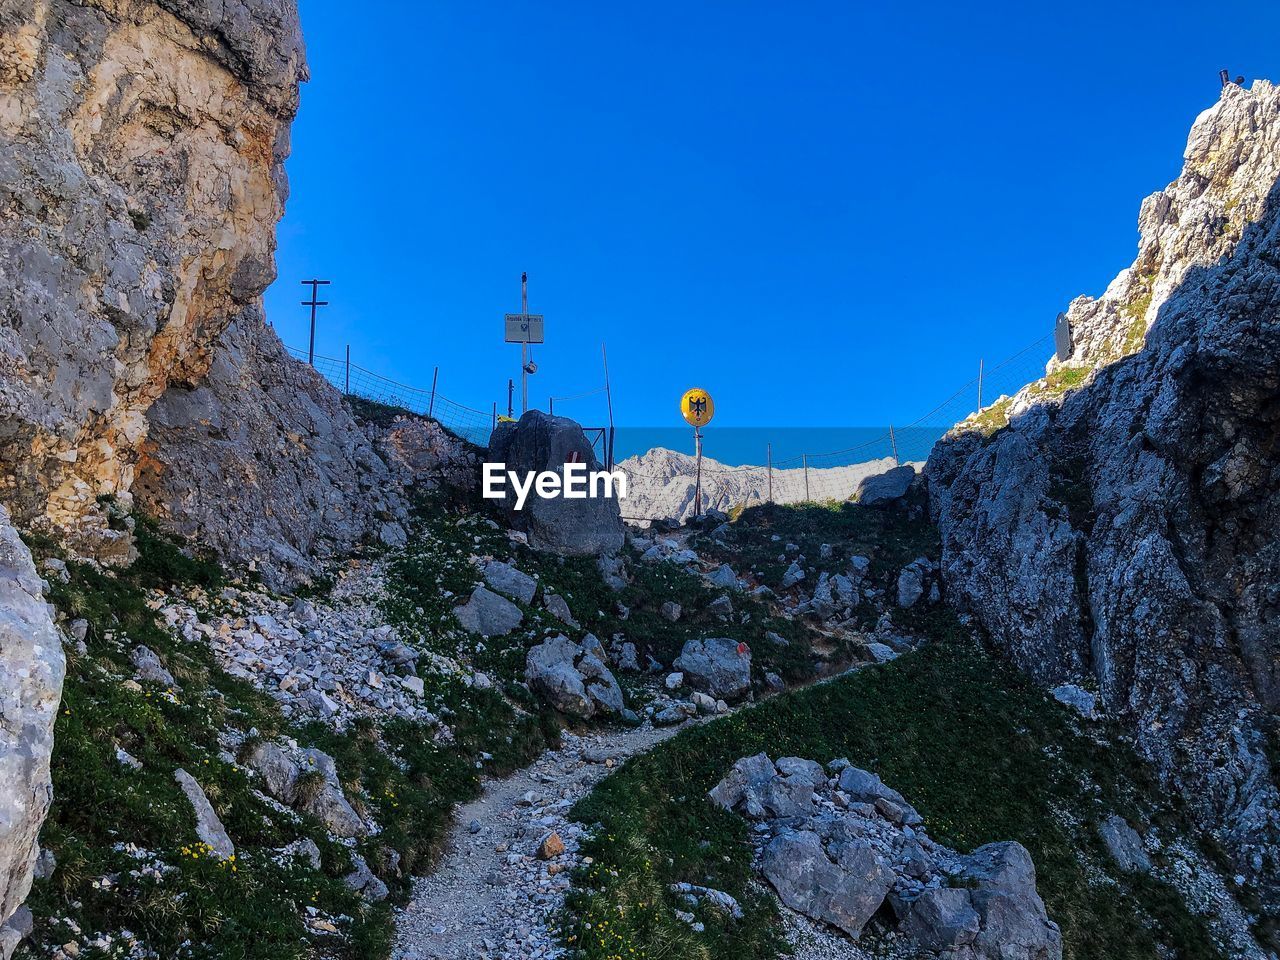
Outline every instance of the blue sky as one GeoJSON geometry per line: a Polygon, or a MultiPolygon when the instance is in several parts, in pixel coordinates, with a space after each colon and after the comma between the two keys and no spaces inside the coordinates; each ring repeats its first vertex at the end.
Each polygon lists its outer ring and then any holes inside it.
{"type": "MultiPolygon", "coordinates": [[[[300,0],[311,68],[287,166],[293,190],[279,233],[279,279],[266,296],[268,315],[287,344],[306,347],[305,277],[332,279],[318,334],[318,352],[339,357],[349,342],[355,362],[408,383],[428,385],[438,364],[442,395],[486,410],[518,372],[518,347],[502,343],[502,313],[519,308],[519,272],[529,271],[531,309],[546,314],[547,345],[536,348],[531,403],[590,390],[601,384],[600,344],[607,341],[617,422],[634,426],[675,426],[682,390],[697,384],[714,394],[719,426],[863,426],[909,422],[973,377],[980,356],[993,363],[1050,331],[1055,314],[1077,293],[1098,293],[1135,252],[1138,203],[1177,175],[1189,124],[1217,98],[1219,67],[1253,77],[1280,78],[1280,4],[1258,2],[1025,5],[810,3],[385,3],[360,14],[333,0],[300,0]]],[[[557,410],[600,421],[594,401],[557,410]]]]}

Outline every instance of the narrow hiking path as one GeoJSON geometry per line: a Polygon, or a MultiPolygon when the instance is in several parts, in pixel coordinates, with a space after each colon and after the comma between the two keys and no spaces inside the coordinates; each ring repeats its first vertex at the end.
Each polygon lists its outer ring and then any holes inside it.
{"type": "Polygon", "coordinates": [[[571,869],[579,863],[576,852],[583,827],[568,820],[569,808],[624,759],[652,748],[687,725],[657,729],[647,724],[633,729],[612,729],[579,736],[565,731],[560,748],[546,753],[528,767],[506,779],[489,782],[480,798],[457,809],[443,858],[434,873],[416,880],[411,900],[397,917],[397,941],[392,957],[401,960],[546,960],[562,953],[547,925],[563,905],[571,869]],[[540,851],[541,842],[554,833],[565,849],[540,851]]]}

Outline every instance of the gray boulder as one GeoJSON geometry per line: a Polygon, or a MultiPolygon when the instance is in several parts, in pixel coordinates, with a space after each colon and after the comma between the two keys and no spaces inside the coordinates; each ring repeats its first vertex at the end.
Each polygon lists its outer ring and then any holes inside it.
{"type": "Polygon", "coordinates": [[[256,745],[244,763],[262,776],[266,792],[273,797],[320,820],[329,832],[340,837],[357,837],[367,835],[370,829],[347,800],[341,786],[334,759],[316,748],[296,750],[271,742],[263,742],[256,745]]]}
{"type": "Polygon", "coordinates": [[[868,847],[851,847],[838,867],[828,857],[817,834],[807,831],[783,831],[765,846],[761,862],[762,872],[786,906],[814,919],[836,926],[854,939],[858,938],[866,924],[880,907],[893,884],[894,874],[868,847]]]}
{"type": "Polygon", "coordinates": [[[358,893],[366,900],[373,902],[381,901],[387,897],[389,893],[387,886],[372,871],[363,857],[352,850],[350,854],[353,867],[352,871],[343,877],[343,882],[350,888],[358,893]]]}
{"type": "Polygon", "coordinates": [[[139,645],[130,652],[130,660],[136,671],[135,675],[139,680],[156,683],[167,688],[175,688],[177,684],[173,676],[163,665],[157,654],[144,645],[139,645]]]}
{"type": "Polygon", "coordinates": [[[1099,715],[1096,695],[1078,685],[1069,683],[1056,686],[1050,692],[1056,700],[1073,710],[1082,717],[1086,719],[1096,719],[1099,715]]]}
{"type": "Polygon", "coordinates": [[[580,625],[573,616],[567,602],[560,594],[549,593],[544,596],[544,608],[562,622],[575,629],[579,629],[580,625]]]}
{"type": "Polygon", "coordinates": [[[883,473],[863,478],[855,491],[855,498],[858,503],[865,506],[884,506],[902,499],[908,492],[916,476],[915,468],[908,464],[895,467],[883,473]]]}
{"type": "Polygon", "coordinates": [[[665,619],[673,623],[679,621],[682,613],[682,609],[681,605],[673,601],[664,601],[661,606],[659,611],[661,616],[665,619]]]}
{"type": "Polygon", "coordinates": [[[924,557],[915,560],[901,569],[897,582],[897,598],[899,606],[906,608],[912,607],[925,594],[926,586],[926,580],[932,570],[932,564],[924,557]]]}
{"type": "Polygon", "coordinates": [[[707,577],[708,582],[717,587],[729,589],[737,587],[738,583],[737,576],[728,564],[721,564],[718,568],[707,577]]]}
{"type": "Polygon", "coordinates": [[[468,601],[454,609],[454,613],[462,627],[469,632],[483,636],[502,636],[516,629],[523,621],[523,614],[515,604],[482,586],[477,586],[468,601]]]}
{"type": "Polygon", "coordinates": [[[1099,832],[1109,852],[1121,869],[1130,872],[1149,873],[1153,867],[1144,847],[1141,835],[1119,815],[1111,814],[1099,826],[1099,832]]]}
{"type": "Polygon", "coordinates": [[[47,813],[51,797],[50,764],[54,725],[65,672],[62,638],[53,621],[53,611],[43,599],[42,585],[29,551],[10,524],[7,512],[0,506],[0,699],[4,703],[0,715],[0,924],[12,917],[27,895],[31,885],[39,831],[47,813]]]}
{"type": "Polygon", "coordinates": [[[674,664],[675,669],[684,673],[686,683],[719,699],[731,702],[744,696],[750,689],[752,659],[750,650],[747,646],[729,638],[707,638],[688,640],[674,664]]]}
{"type": "Polygon", "coordinates": [[[483,570],[483,576],[488,586],[493,590],[526,604],[531,603],[537,590],[537,581],[510,564],[494,560],[487,563],[483,570]]]}
{"type": "Polygon", "coordinates": [[[972,944],[977,956],[989,960],[1004,960],[1011,957],[1020,960],[1059,960],[1062,950],[1061,935],[1056,924],[1049,920],[1043,902],[1036,891],[1034,863],[1025,848],[1014,840],[984,845],[962,859],[961,883],[967,886],[971,901],[980,917],[980,931],[972,944]]]}
{"type": "Polygon", "coordinates": [[[770,780],[778,776],[778,770],[766,753],[762,753],[738,760],[723,779],[709,791],[708,796],[716,804],[727,810],[732,810],[745,800],[749,789],[761,787],[770,780]]]}
{"type": "Polygon", "coordinates": [[[925,949],[940,953],[973,944],[981,928],[981,917],[974,907],[968,889],[954,887],[928,888],[911,904],[900,926],[900,931],[925,949]]]}
{"type": "MultiPolygon", "coordinates": [[[[515,495],[507,484],[507,497],[497,502],[507,524],[527,535],[532,547],[566,555],[598,555],[617,552],[625,542],[618,497],[542,498],[531,492],[520,511],[515,509],[515,495]]],[[[506,468],[523,476],[529,472],[562,471],[567,462],[585,463],[588,472],[603,469],[581,427],[573,420],[532,410],[523,415],[518,422],[500,422],[490,437],[487,461],[504,463],[506,468]]]]}
{"type": "Polygon", "coordinates": [[[235,849],[224,827],[198,782],[185,769],[179,768],[174,771],[174,778],[191,804],[196,817],[196,833],[200,840],[209,846],[219,858],[225,860],[234,855],[235,849]]]}
{"type": "Polygon", "coordinates": [[[623,694],[615,678],[604,662],[597,644],[591,650],[562,636],[556,636],[531,648],[527,654],[525,676],[530,688],[560,712],[585,718],[601,714],[618,714],[624,710],[623,694]]]}
{"type": "Polygon", "coordinates": [[[803,580],[806,575],[805,571],[797,561],[793,561],[784,573],[781,583],[782,588],[786,589],[791,587],[803,580]]]}

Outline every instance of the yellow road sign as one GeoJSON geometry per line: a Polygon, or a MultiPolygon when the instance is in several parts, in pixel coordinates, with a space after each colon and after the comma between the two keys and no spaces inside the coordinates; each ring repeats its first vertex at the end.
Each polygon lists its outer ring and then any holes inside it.
{"type": "Polygon", "coordinates": [[[714,404],[710,395],[704,390],[700,388],[694,388],[685,392],[681,399],[680,407],[682,415],[687,422],[696,427],[704,426],[712,420],[714,413],[714,404]]]}

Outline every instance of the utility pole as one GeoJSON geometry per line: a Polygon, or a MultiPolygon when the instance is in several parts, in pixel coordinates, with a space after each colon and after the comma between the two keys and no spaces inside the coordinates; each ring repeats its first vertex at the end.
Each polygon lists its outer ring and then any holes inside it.
{"type": "Polygon", "coordinates": [[[310,317],[309,364],[314,367],[314,355],[317,309],[319,307],[328,305],[328,301],[318,301],[318,286],[331,284],[329,280],[312,279],[301,281],[302,285],[311,285],[311,301],[302,301],[302,305],[310,307],[310,317]]]}
{"type": "MultiPolygon", "coordinates": [[[[528,341],[523,341],[522,346],[522,415],[528,411],[528,375],[529,371],[528,352],[528,341]]],[[[522,272],[521,285],[521,314],[527,317],[528,313],[527,280],[527,272],[522,272]]]]}

